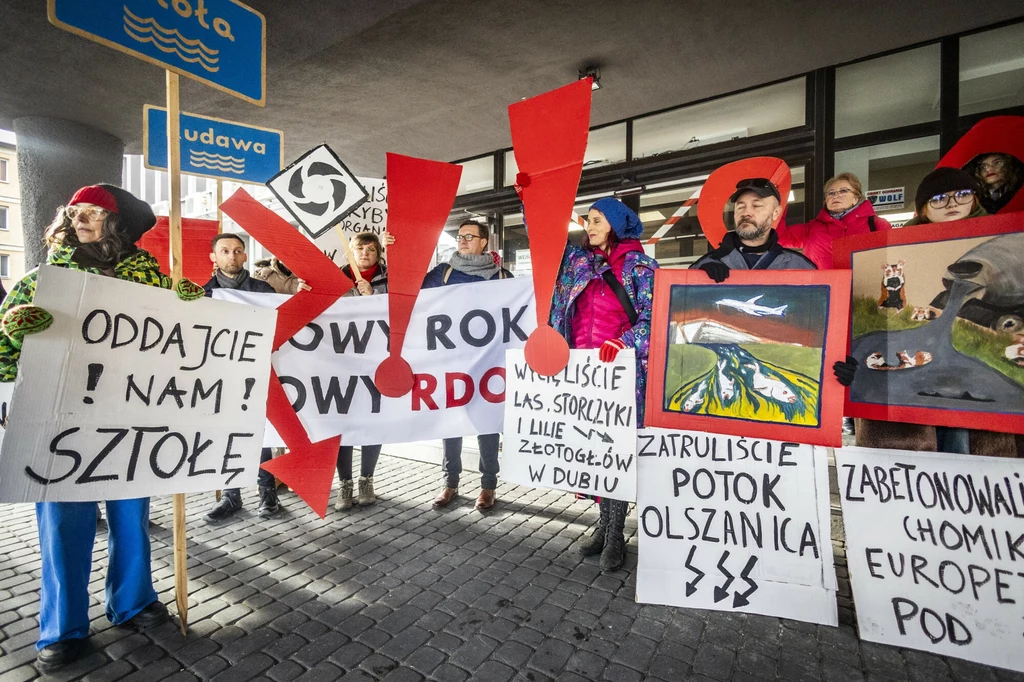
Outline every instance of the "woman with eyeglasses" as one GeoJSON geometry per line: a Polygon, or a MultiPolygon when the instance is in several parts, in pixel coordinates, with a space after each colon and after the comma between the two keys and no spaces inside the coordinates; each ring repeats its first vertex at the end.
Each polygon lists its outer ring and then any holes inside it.
{"type": "Polygon", "coordinates": [[[1024,183],[1024,165],[1011,155],[1000,153],[981,154],[965,166],[964,170],[974,175],[978,182],[980,191],[978,197],[983,208],[990,214],[995,214],[1007,205],[1024,183]]]}
{"type": "MultiPolygon", "coordinates": [[[[97,528],[97,502],[39,502],[36,509],[41,559],[41,575],[37,669],[45,675],[77,659],[86,649],[84,644],[90,630],[90,578],[93,546],[97,528]]],[[[134,245],[157,221],[149,205],[120,188],[109,185],[95,185],[79,189],[46,230],[47,264],[166,289],[172,287],[172,280],[161,272],[155,257],[134,245]]],[[[106,501],[107,525],[106,617],[114,624],[146,629],[168,620],[168,613],[153,587],[149,531],[149,497],[106,501]]],[[[39,268],[30,271],[16,284],[0,309],[3,321],[0,336],[0,381],[15,382],[24,335],[46,329],[54,318],[45,310],[33,305],[39,268]]],[[[179,298],[190,301],[203,298],[203,288],[183,278],[176,288],[179,298]]]]}
{"type": "MultiPolygon", "coordinates": [[[[1016,457],[1016,438],[1011,434],[981,430],[857,419],[856,442],[857,446],[995,456],[1016,457]]],[[[969,173],[957,168],[940,167],[928,174],[921,182],[915,196],[916,215],[906,226],[954,222],[959,220],[982,217],[988,215],[980,203],[977,183],[969,173]]]]}
{"type": "Polygon", "coordinates": [[[865,200],[860,180],[852,173],[844,172],[829,180],[825,185],[824,206],[815,218],[808,223],[789,226],[782,224],[776,228],[781,246],[788,248],[802,249],[804,255],[822,270],[832,268],[832,241],[846,237],[891,229],[891,225],[885,220],[877,216],[870,201],[865,200]]]}
{"type": "MultiPolygon", "coordinates": [[[[581,246],[567,245],[553,294],[550,323],[574,349],[599,349],[599,359],[604,362],[612,362],[619,351],[628,348],[635,349],[637,426],[643,426],[653,293],[654,272],[658,263],[644,252],[639,240],[644,228],[637,214],[618,199],[607,197],[596,201],[589,210],[586,232],[581,246]]],[[[630,503],[602,498],[599,502],[599,521],[592,534],[578,544],[578,552],[584,556],[601,554],[600,567],[605,573],[620,569],[625,561],[626,550],[624,524],[630,503]]]]}
{"type": "MultiPolygon", "coordinates": [[[[452,255],[448,263],[441,263],[426,275],[422,288],[429,288],[513,277],[511,273],[500,266],[500,259],[496,253],[488,251],[488,228],[484,225],[468,219],[460,225],[456,237],[457,251],[452,255]]],[[[499,469],[499,450],[500,434],[478,434],[477,439],[480,454],[481,490],[475,504],[475,509],[482,512],[493,507],[496,501],[496,488],[499,469]]],[[[462,470],[462,437],[443,439],[443,461],[444,487],[434,500],[432,505],[436,509],[445,508],[458,497],[458,487],[462,470]]]]}

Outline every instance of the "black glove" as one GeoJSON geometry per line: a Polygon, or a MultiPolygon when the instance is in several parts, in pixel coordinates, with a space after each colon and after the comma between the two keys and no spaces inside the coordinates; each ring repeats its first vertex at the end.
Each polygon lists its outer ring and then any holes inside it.
{"type": "Polygon", "coordinates": [[[848,387],[853,383],[855,373],[859,363],[853,356],[847,356],[846,361],[836,361],[833,366],[833,371],[836,378],[843,386],[848,387]]]}
{"type": "Polygon", "coordinates": [[[716,261],[709,261],[697,267],[702,270],[713,280],[717,283],[720,283],[728,279],[730,268],[723,263],[716,261]]]}

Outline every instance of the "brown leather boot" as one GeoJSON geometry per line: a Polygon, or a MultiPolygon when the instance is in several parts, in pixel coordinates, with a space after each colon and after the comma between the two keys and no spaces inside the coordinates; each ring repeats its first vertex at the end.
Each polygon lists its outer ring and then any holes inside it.
{"type": "Polygon", "coordinates": [[[495,489],[482,489],[475,503],[475,510],[482,511],[488,509],[494,506],[496,500],[495,489]]]}
{"type": "Polygon", "coordinates": [[[433,500],[433,508],[443,508],[449,505],[458,495],[458,488],[445,487],[438,496],[433,500]]]}

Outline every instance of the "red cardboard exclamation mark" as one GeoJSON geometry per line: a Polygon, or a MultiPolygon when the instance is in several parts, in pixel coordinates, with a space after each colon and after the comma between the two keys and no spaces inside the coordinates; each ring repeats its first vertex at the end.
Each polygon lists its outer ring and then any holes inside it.
{"type": "Polygon", "coordinates": [[[549,92],[508,106],[514,153],[520,171],[516,182],[522,187],[520,194],[523,202],[532,264],[538,325],[527,341],[525,355],[528,365],[539,374],[552,376],[568,364],[569,350],[567,342],[548,324],[552,295],[568,234],[568,226],[580,178],[587,143],[591,103],[591,79],[587,78],[549,92]]]}
{"type": "Polygon", "coordinates": [[[390,338],[390,355],[378,366],[374,379],[375,385],[382,394],[389,397],[401,397],[412,390],[414,381],[411,367],[401,356],[405,335],[415,303],[441,233],[454,202],[462,171],[462,166],[388,153],[387,158],[388,206],[388,232],[395,237],[395,243],[388,247],[388,287],[390,338]]]}

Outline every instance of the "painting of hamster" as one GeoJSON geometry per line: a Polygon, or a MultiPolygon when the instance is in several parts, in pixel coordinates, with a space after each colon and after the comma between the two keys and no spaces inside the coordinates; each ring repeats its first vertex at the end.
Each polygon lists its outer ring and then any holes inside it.
{"type": "Polygon", "coordinates": [[[883,276],[881,286],[881,293],[878,304],[879,309],[889,309],[898,313],[904,309],[907,305],[904,270],[906,260],[899,260],[896,264],[882,264],[883,276]]]}

